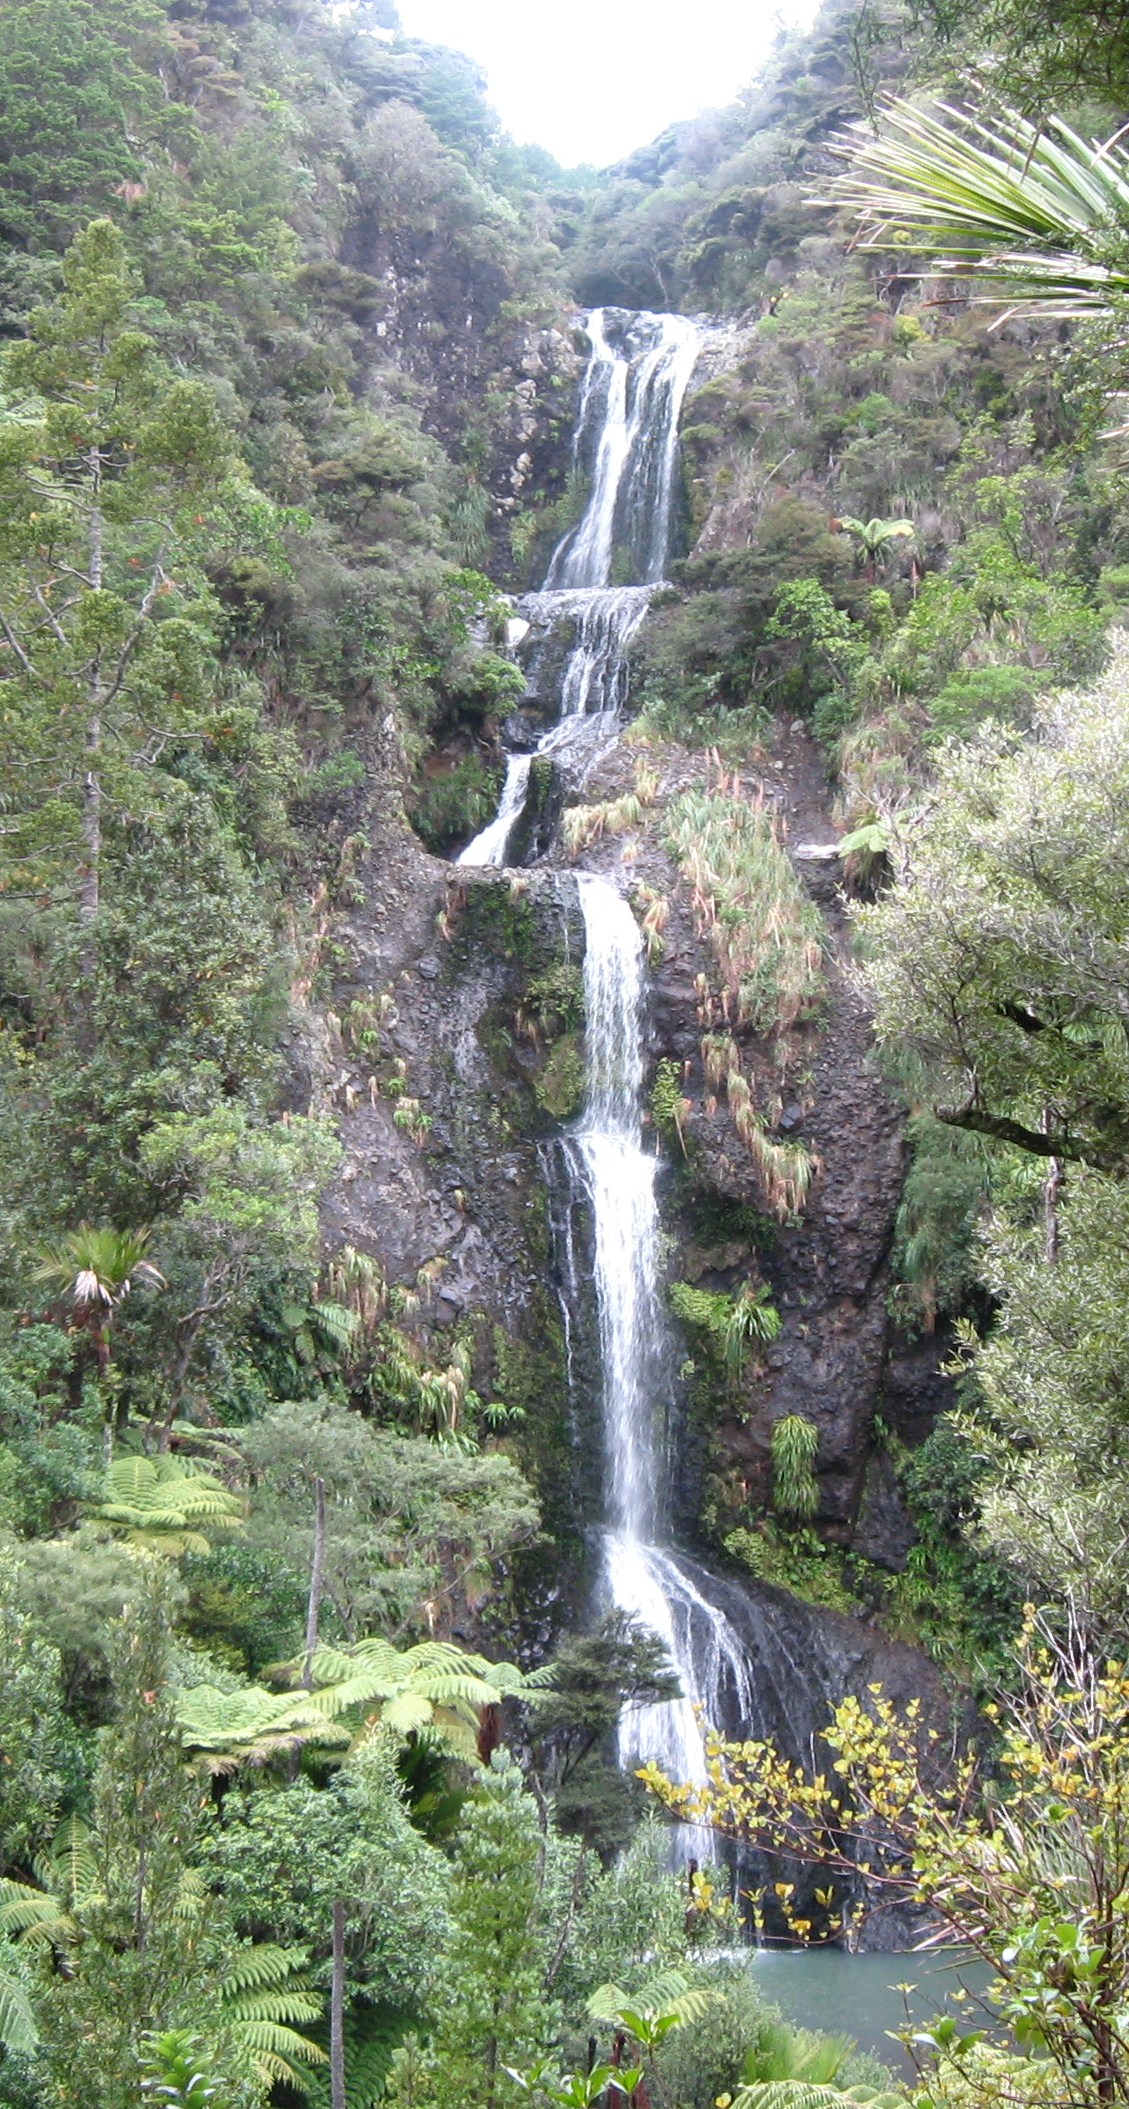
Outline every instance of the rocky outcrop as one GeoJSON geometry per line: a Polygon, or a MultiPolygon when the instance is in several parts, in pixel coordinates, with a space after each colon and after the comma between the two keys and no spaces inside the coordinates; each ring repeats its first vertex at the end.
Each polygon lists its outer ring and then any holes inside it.
{"type": "MultiPolygon", "coordinates": [[[[769,1507],[772,1426],[784,1415],[798,1414],[818,1427],[819,1528],[838,1543],[854,1543],[872,1456],[874,1415],[889,1418],[887,1383],[897,1383],[897,1429],[920,1439],[941,1401],[934,1357],[896,1354],[887,1308],[889,1256],[904,1171],[902,1117],[877,1071],[866,1007],[852,975],[848,926],[823,765],[815,744],[802,728],[784,728],[753,784],[778,815],[802,882],[819,905],[824,920],[826,1000],[821,1019],[801,1031],[777,1132],[807,1144],[819,1167],[801,1217],[780,1225],[769,1214],[757,1167],[702,1070],[701,987],[710,962],[656,816],[630,848],[623,877],[640,882],[667,904],[663,953],[653,970],[653,1055],[677,1064],[687,1101],[686,1155],[667,1143],[663,1207],[676,1244],[671,1273],[707,1289],[733,1291],[751,1276],[765,1281],[784,1322],[781,1334],[752,1369],[736,1401],[698,1397],[687,1426],[677,1493],[683,1529],[694,1530],[705,1499],[719,1537],[746,1512],[769,1507]]],[[[882,1530],[876,1526],[874,1486],[867,1502],[869,1556],[900,1566],[908,1524],[892,1477],[884,1492],[882,1530]]],[[[708,774],[706,760],[671,749],[661,756],[659,806],[708,774]]],[[[608,759],[586,795],[615,797],[631,785],[634,762],[622,748],[608,759]]],[[[622,842],[610,839],[588,851],[584,861],[609,872],[624,865],[622,842]]],[[[747,1059],[766,1087],[775,1082],[770,1049],[747,1042],[747,1059]]]]}
{"type": "Polygon", "coordinates": [[[577,383],[585,363],[571,310],[549,321],[513,318],[513,288],[498,258],[439,223],[427,237],[406,239],[375,204],[356,214],[341,245],[341,266],[367,290],[362,365],[365,391],[378,403],[393,371],[419,403],[422,426],[438,438],[455,463],[467,465],[470,482],[486,494],[491,575],[502,580],[514,571],[511,526],[525,504],[559,497],[568,476],[577,383]]]}
{"type": "MultiPolygon", "coordinates": [[[[553,1108],[565,1112],[569,1054],[579,1077],[579,1044],[563,1013],[582,941],[572,881],[552,871],[520,877],[458,870],[424,852],[392,802],[377,801],[368,817],[369,846],[354,875],[356,906],[341,916],[332,935],[337,965],[331,1004],[321,1031],[310,1030],[300,1051],[304,1101],[335,1114],[345,1155],[324,1202],[322,1227],[328,1253],[349,1245],[375,1259],[387,1283],[409,1299],[396,1323],[418,1339],[431,1363],[445,1362],[444,1336],[456,1328],[473,1346],[475,1383],[482,1396],[521,1410],[509,1443],[541,1498],[560,1555],[571,1552],[574,1583],[582,1570],[575,1542],[564,1335],[551,1267],[549,1205],[538,1147],[557,1128],[553,1108]]],[[[560,1562],[553,1551],[528,1584],[531,1623],[540,1593],[560,1590],[560,1562]]]]}

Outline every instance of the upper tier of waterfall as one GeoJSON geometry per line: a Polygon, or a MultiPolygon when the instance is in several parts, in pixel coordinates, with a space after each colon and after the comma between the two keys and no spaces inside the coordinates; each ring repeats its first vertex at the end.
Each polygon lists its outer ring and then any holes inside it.
{"type": "MultiPolygon", "coordinates": [[[[575,445],[576,465],[590,476],[589,498],[581,520],[557,543],[542,591],[526,596],[519,606],[529,629],[523,653],[531,697],[552,701],[558,721],[591,714],[616,716],[627,702],[630,646],[645,616],[655,585],[663,579],[672,540],[679,418],[701,343],[698,327],[686,317],[597,308],[587,319],[591,353],[582,389],[575,445]],[[632,582],[611,585],[613,570],[632,582]]],[[[511,757],[497,815],[460,853],[462,865],[503,866],[529,791],[529,756],[511,757]]],[[[557,751],[552,730],[540,740],[538,752],[557,751]]]]}
{"type": "Polygon", "coordinates": [[[590,476],[590,497],[580,522],[564,536],[554,552],[545,583],[547,590],[609,587],[614,567],[622,570],[622,583],[653,583],[662,579],[669,560],[679,417],[701,343],[698,327],[686,317],[597,309],[588,316],[587,331],[592,349],[582,392],[574,449],[576,466],[590,476]]]}

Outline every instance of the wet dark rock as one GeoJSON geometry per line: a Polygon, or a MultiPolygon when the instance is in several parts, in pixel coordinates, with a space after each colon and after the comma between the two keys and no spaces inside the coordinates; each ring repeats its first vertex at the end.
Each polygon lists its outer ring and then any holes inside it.
{"type": "Polygon", "coordinates": [[[914,1525],[902,1499],[891,1460],[882,1452],[871,1458],[866,1470],[861,1501],[853,1538],[853,1548],[863,1557],[892,1572],[899,1572],[904,1569],[916,1535],[914,1525]]]}

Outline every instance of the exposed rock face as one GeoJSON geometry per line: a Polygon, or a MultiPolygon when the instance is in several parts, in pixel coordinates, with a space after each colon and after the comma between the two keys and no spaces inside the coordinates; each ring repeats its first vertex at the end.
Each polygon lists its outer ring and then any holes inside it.
{"type": "MultiPolygon", "coordinates": [[[[945,1382],[936,1378],[936,1352],[900,1352],[891,1370],[888,1261],[904,1172],[903,1121],[877,1070],[866,1007],[852,977],[848,928],[822,761],[805,731],[782,732],[761,778],[760,793],[777,811],[802,882],[821,908],[826,932],[824,1015],[801,1033],[805,1048],[792,1076],[778,1130],[813,1151],[820,1165],[800,1221],[780,1226],[770,1221],[756,1168],[727,1111],[710,1093],[702,1065],[701,978],[709,970],[709,958],[656,822],[633,852],[629,872],[669,902],[664,955],[653,971],[653,1049],[683,1071],[682,1090],[689,1102],[690,1161],[669,1150],[664,1209],[679,1248],[671,1273],[708,1289],[734,1290],[753,1273],[768,1283],[784,1327],[744,1386],[736,1411],[712,1401],[687,1424],[678,1495],[684,1529],[694,1530],[705,1481],[719,1537],[745,1506],[769,1507],[771,1428],[784,1415],[799,1414],[819,1428],[820,1528],[842,1543],[853,1543],[872,1452],[872,1423],[878,1410],[911,1440],[920,1439],[944,1402],[945,1382]]],[[[872,1490],[865,1536],[889,1549],[870,1553],[884,1565],[901,1565],[909,1527],[891,1474],[884,1485],[882,1530],[875,1525],[872,1490]]],[[[706,760],[670,752],[661,762],[661,804],[706,774],[706,760]]],[[[588,796],[616,796],[631,783],[631,758],[619,749],[595,779],[588,796]]],[[[610,872],[621,862],[621,844],[599,843],[585,861],[610,872]]],[[[767,1053],[752,1042],[747,1057],[771,1079],[767,1053]]]]}
{"type": "Polygon", "coordinates": [[[350,1245],[375,1258],[388,1282],[420,1299],[400,1322],[441,1357],[443,1332],[457,1325],[473,1342],[476,1379],[485,1398],[500,1395],[526,1413],[515,1447],[565,1545],[570,1540],[572,1509],[563,1334],[550,1265],[549,1204],[538,1156],[539,1141],[556,1128],[548,1103],[565,1036],[554,1031],[522,1033],[522,1004],[538,977],[567,970],[582,941],[572,880],[551,871],[514,880],[498,872],[456,871],[423,851],[395,807],[378,801],[367,822],[371,847],[355,874],[359,905],[341,919],[334,936],[342,960],[325,1034],[311,1034],[305,1053],[307,1102],[335,1113],[345,1151],[343,1166],[325,1200],[323,1219],[327,1249],[350,1245]],[[351,1023],[359,1015],[380,1021],[362,1046],[351,1023]]]}
{"type": "Polygon", "coordinates": [[[441,227],[427,240],[405,240],[373,204],[348,226],[340,261],[370,292],[364,317],[372,371],[378,389],[382,369],[397,368],[418,396],[423,427],[437,436],[456,462],[467,460],[489,498],[493,576],[506,577],[513,565],[508,529],[523,500],[560,494],[569,467],[577,382],[585,363],[571,312],[546,325],[508,321],[504,310],[513,290],[497,261],[455,240],[441,227]]]}

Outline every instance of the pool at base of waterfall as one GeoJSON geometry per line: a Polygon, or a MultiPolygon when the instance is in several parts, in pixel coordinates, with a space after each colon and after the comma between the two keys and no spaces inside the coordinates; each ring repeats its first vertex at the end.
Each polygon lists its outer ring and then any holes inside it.
{"type": "Polygon", "coordinates": [[[860,2050],[871,2051],[901,2074],[914,2069],[906,2047],[896,2039],[898,2030],[920,2029],[941,2014],[951,2014],[962,2028],[991,2028],[993,2013],[982,2004],[992,1973],[986,1964],[959,1951],[943,1950],[914,1953],[851,1954],[842,1948],[822,1947],[813,1950],[760,1948],[749,1955],[749,1967],[766,2000],[778,2006],[785,2019],[803,2027],[853,2037],[860,2050]]]}

